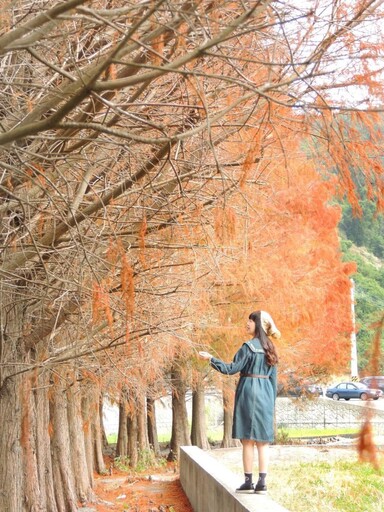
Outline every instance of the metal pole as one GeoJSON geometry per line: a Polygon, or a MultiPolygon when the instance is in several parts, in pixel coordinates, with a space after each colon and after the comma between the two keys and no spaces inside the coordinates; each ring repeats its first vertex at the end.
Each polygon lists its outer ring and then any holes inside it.
{"type": "Polygon", "coordinates": [[[352,321],[351,344],[351,381],[358,381],[358,375],[357,352],[356,332],[355,315],[355,284],[353,279],[350,279],[351,283],[351,311],[352,321]]]}

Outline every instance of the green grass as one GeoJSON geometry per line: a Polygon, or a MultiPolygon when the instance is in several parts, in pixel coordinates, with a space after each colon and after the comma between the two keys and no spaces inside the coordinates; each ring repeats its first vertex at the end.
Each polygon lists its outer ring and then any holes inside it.
{"type": "Polygon", "coordinates": [[[297,512],[382,512],[384,508],[384,483],[383,474],[377,471],[370,465],[352,461],[337,461],[333,462],[315,462],[281,465],[273,467],[268,477],[269,491],[270,497],[288,509],[297,512]]]}
{"type": "MultiPolygon", "coordinates": [[[[340,428],[336,429],[334,428],[318,429],[312,428],[304,429],[283,428],[278,430],[280,436],[280,442],[282,437],[286,437],[288,439],[293,439],[302,437],[335,436],[345,434],[357,434],[360,430],[356,428],[340,428]]],[[[223,432],[221,428],[209,431],[208,431],[207,435],[210,442],[219,442],[222,440],[223,432]]],[[[158,441],[161,443],[166,443],[170,441],[171,435],[170,433],[158,433],[158,441]]],[[[107,436],[108,444],[115,444],[117,441],[117,434],[111,434],[107,436]]]]}
{"type": "MultiPolygon", "coordinates": [[[[377,471],[369,463],[361,463],[357,460],[357,456],[344,460],[332,459],[331,453],[326,461],[316,460],[300,462],[300,452],[296,452],[295,456],[279,462],[272,459],[267,479],[269,496],[275,501],[292,512],[382,512],[384,508],[384,456],[381,454],[381,471],[377,471]]],[[[241,458],[235,462],[228,462],[226,466],[238,476],[240,483],[243,476],[241,458]]]]}
{"type": "Polygon", "coordinates": [[[112,433],[114,434],[108,434],[107,436],[107,440],[108,444],[115,444],[117,441],[117,433],[112,433]]]}
{"type": "Polygon", "coordinates": [[[283,428],[278,430],[279,433],[285,433],[290,438],[310,437],[325,436],[330,436],[330,437],[339,435],[356,434],[359,432],[359,428],[304,428],[299,429],[297,428],[283,428]]]}
{"type": "MultiPolygon", "coordinates": [[[[207,435],[210,442],[216,442],[221,441],[223,436],[223,432],[222,429],[215,429],[217,430],[208,431],[207,435]]],[[[167,443],[170,441],[171,437],[171,433],[169,432],[170,433],[164,432],[166,433],[159,433],[158,435],[158,439],[159,443],[167,443]]],[[[107,437],[108,444],[115,444],[117,441],[117,435],[116,433],[114,434],[109,434],[107,437]]]]}

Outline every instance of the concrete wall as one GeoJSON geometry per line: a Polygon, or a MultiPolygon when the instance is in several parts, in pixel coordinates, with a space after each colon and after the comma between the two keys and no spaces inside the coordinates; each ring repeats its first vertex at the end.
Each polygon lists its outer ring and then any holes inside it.
{"type": "Polygon", "coordinates": [[[376,434],[381,435],[384,433],[384,410],[377,409],[384,401],[382,398],[378,402],[354,400],[350,402],[342,400],[336,401],[326,398],[308,400],[304,400],[292,398],[278,397],[276,403],[276,420],[278,428],[303,428],[307,427],[312,428],[325,428],[329,427],[333,428],[360,427],[365,417],[367,407],[375,407],[372,421],[376,434]]]}
{"type": "Polygon", "coordinates": [[[180,447],[180,479],[182,487],[190,502],[194,512],[289,512],[267,496],[255,494],[235,494],[235,488],[240,484],[239,477],[232,472],[206,452],[195,446],[180,447]]]}
{"type": "MultiPolygon", "coordinates": [[[[309,427],[318,428],[333,427],[337,428],[348,427],[360,427],[366,407],[376,406],[372,422],[376,435],[384,435],[384,410],[377,410],[377,406],[384,402],[384,397],[377,402],[363,402],[356,400],[352,402],[336,401],[328,399],[299,400],[294,398],[278,397],[276,403],[276,421],[278,428],[302,428],[309,427]],[[359,402],[362,406],[358,406],[359,402]]],[[[206,411],[206,424],[208,429],[213,431],[222,429],[223,415],[222,395],[218,392],[212,391],[206,393],[205,401],[206,411]]],[[[157,428],[159,434],[170,434],[172,425],[172,413],[171,396],[166,396],[155,402],[157,428]]],[[[118,406],[110,404],[106,399],[103,405],[103,415],[104,427],[107,434],[118,433],[118,419],[119,411],[118,406]]],[[[189,420],[192,416],[191,394],[188,393],[186,403],[189,420]]]]}

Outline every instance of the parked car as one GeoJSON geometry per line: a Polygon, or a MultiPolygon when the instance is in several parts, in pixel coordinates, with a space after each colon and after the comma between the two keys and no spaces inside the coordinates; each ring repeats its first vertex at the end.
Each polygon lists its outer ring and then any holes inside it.
{"type": "Polygon", "coordinates": [[[347,400],[354,398],[364,400],[366,400],[370,398],[376,400],[384,393],[378,389],[372,389],[362,383],[358,382],[343,382],[331,387],[327,388],[326,392],[326,396],[334,400],[338,400],[341,398],[347,400]]]}
{"type": "Polygon", "coordinates": [[[323,388],[320,386],[316,384],[308,384],[305,389],[307,394],[308,393],[317,396],[323,396],[323,388]]]}
{"type": "Polygon", "coordinates": [[[289,381],[283,384],[278,384],[277,396],[294,397],[298,397],[303,396],[312,397],[323,396],[323,390],[321,386],[312,383],[304,382],[297,381],[293,379],[289,379],[289,381]]]}
{"type": "Polygon", "coordinates": [[[364,384],[370,388],[379,389],[384,392],[384,376],[368,376],[361,379],[360,378],[360,382],[364,384]]]}

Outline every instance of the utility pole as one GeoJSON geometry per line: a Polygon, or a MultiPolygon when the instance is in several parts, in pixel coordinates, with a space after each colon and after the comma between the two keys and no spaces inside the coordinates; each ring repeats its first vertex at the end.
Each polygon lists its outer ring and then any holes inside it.
{"type": "Polygon", "coordinates": [[[353,279],[350,279],[351,283],[351,311],[352,321],[351,344],[351,381],[358,381],[358,376],[357,353],[356,331],[355,314],[355,284],[353,279]]]}

